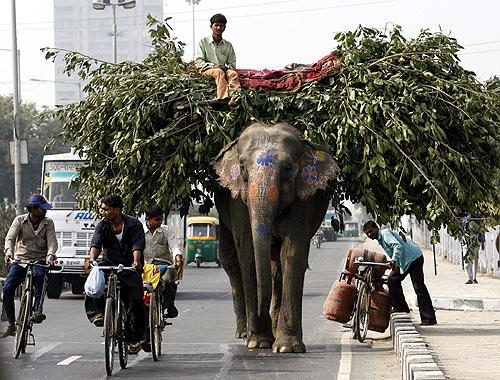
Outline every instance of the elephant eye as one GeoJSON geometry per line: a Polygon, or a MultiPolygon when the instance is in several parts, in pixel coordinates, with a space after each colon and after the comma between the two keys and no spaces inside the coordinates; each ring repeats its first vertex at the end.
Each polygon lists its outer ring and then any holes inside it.
{"type": "Polygon", "coordinates": [[[287,180],[295,176],[295,166],[292,164],[288,164],[290,165],[286,165],[283,170],[282,176],[284,180],[287,180]]]}
{"type": "Polygon", "coordinates": [[[244,182],[248,180],[248,173],[246,168],[244,164],[245,163],[240,162],[239,164],[240,170],[240,175],[244,182]]]}

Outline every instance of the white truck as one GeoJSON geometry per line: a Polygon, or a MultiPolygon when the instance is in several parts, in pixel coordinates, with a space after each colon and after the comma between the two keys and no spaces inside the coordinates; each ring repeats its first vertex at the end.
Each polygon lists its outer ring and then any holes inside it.
{"type": "Polygon", "coordinates": [[[70,153],[62,154],[44,155],[42,166],[42,180],[41,189],[44,196],[54,207],[46,213],[54,222],[59,247],[57,252],[58,262],[62,269],[59,273],[50,273],[48,278],[47,297],[52,298],[59,298],[63,287],[63,282],[70,283],[73,294],[82,294],[84,290],[84,283],[88,274],[84,271],[85,260],[89,255],[90,244],[95,227],[95,213],[79,209],[75,196],[75,190],[69,187],[71,180],[78,175],[77,169],[86,161],[77,155],[70,153]]]}

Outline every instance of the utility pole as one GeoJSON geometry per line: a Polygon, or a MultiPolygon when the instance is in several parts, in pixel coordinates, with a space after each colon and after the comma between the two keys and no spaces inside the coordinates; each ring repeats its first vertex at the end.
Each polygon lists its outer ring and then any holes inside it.
{"type": "Polygon", "coordinates": [[[199,4],[201,0],[185,0],[189,3],[188,4],[192,5],[192,34],[193,54],[193,60],[195,59],[196,55],[196,46],[195,27],[195,5],[197,5],[199,4]]]}
{"type": "Polygon", "coordinates": [[[20,98],[19,89],[20,91],[19,80],[18,53],[17,44],[16,12],[16,7],[15,0],[11,0],[12,18],[12,48],[13,70],[13,85],[14,89],[13,104],[13,129],[14,151],[14,176],[15,192],[16,214],[19,215],[22,213],[21,200],[22,194],[21,189],[21,156],[20,131],[19,118],[20,98]]]}

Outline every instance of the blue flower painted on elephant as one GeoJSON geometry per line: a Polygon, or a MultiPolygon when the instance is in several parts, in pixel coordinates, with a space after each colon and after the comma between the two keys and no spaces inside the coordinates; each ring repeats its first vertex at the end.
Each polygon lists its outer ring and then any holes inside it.
{"type": "Polygon", "coordinates": [[[256,162],[259,167],[272,167],[272,163],[273,159],[274,156],[272,152],[265,150],[266,151],[261,151],[257,157],[256,162]]]}
{"type": "Polygon", "coordinates": [[[268,231],[268,226],[264,224],[259,224],[256,229],[257,236],[262,237],[266,235],[268,231]]]}
{"type": "Polygon", "coordinates": [[[318,178],[318,174],[316,166],[308,165],[303,168],[302,176],[305,182],[309,185],[311,185],[316,182],[318,178]]]}
{"type": "Polygon", "coordinates": [[[233,180],[236,180],[237,178],[240,174],[240,165],[237,163],[236,163],[232,165],[230,171],[230,175],[233,180]]]}

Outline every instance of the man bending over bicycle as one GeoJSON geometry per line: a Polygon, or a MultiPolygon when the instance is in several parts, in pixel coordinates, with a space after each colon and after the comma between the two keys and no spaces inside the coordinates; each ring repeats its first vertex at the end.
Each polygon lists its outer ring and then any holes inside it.
{"type": "Polygon", "coordinates": [[[165,317],[170,318],[174,318],[178,316],[178,311],[174,304],[177,288],[177,284],[181,268],[177,267],[182,263],[182,253],[175,241],[174,231],[166,226],[162,226],[164,215],[163,211],[158,205],[154,205],[145,210],[146,222],[145,238],[146,242],[144,253],[145,260],[149,263],[160,265],[160,272],[165,285],[164,290],[165,302],[162,306],[165,312],[165,317]],[[175,256],[176,268],[166,268],[173,263],[175,256]]]}
{"type": "MultiPolygon", "coordinates": [[[[96,261],[102,250],[103,256],[98,265],[103,266],[117,266],[121,264],[127,267],[131,266],[135,267],[137,271],[123,271],[118,274],[122,288],[122,292],[125,302],[126,323],[125,328],[125,336],[129,345],[129,353],[136,353],[140,350],[144,332],[144,315],[143,290],[141,274],[144,261],[142,255],[145,244],[143,227],[139,220],[131,216],[122,213],[123,205],[122,199],[116,195],[105,196],[101,201],[100,208],[103,219],[97,223],[91,244],[90,257],[91,262],[96,261]]],[[[94,298],[85,296],[85,308],[88,319],[98,327],[103,327],[105,302],[104,297],[94,298]]]]}
{"type": "MultiPolygon", "coordinates": [[[[28,213],[16,217],[12,223],[5,239],[5,263],[10,264],[8,274],[3,287],[3,303],[4,311],[2,317],[7,319],[9,325],[0,335],[0,337],[4,338],[15,333],[15,313],[14,296],[16,288],[24,281],[26,274],[26,265],[17,263],[12,259],[21,259],[31,261],[38,261],[42,260],[53,265],[56,258],[55,253],[58,247],[53,220],[46,217],[46,211],[53,207],[40,195],[32,195],[29,199],[27,207],[28,213]]],[[[44,278],[48,269],[38,266],[33,267],[35,291],[34,315],[32,319],[34,323],[40,323],[47,318],[40,310],[41,300],[44,278]]]]}

